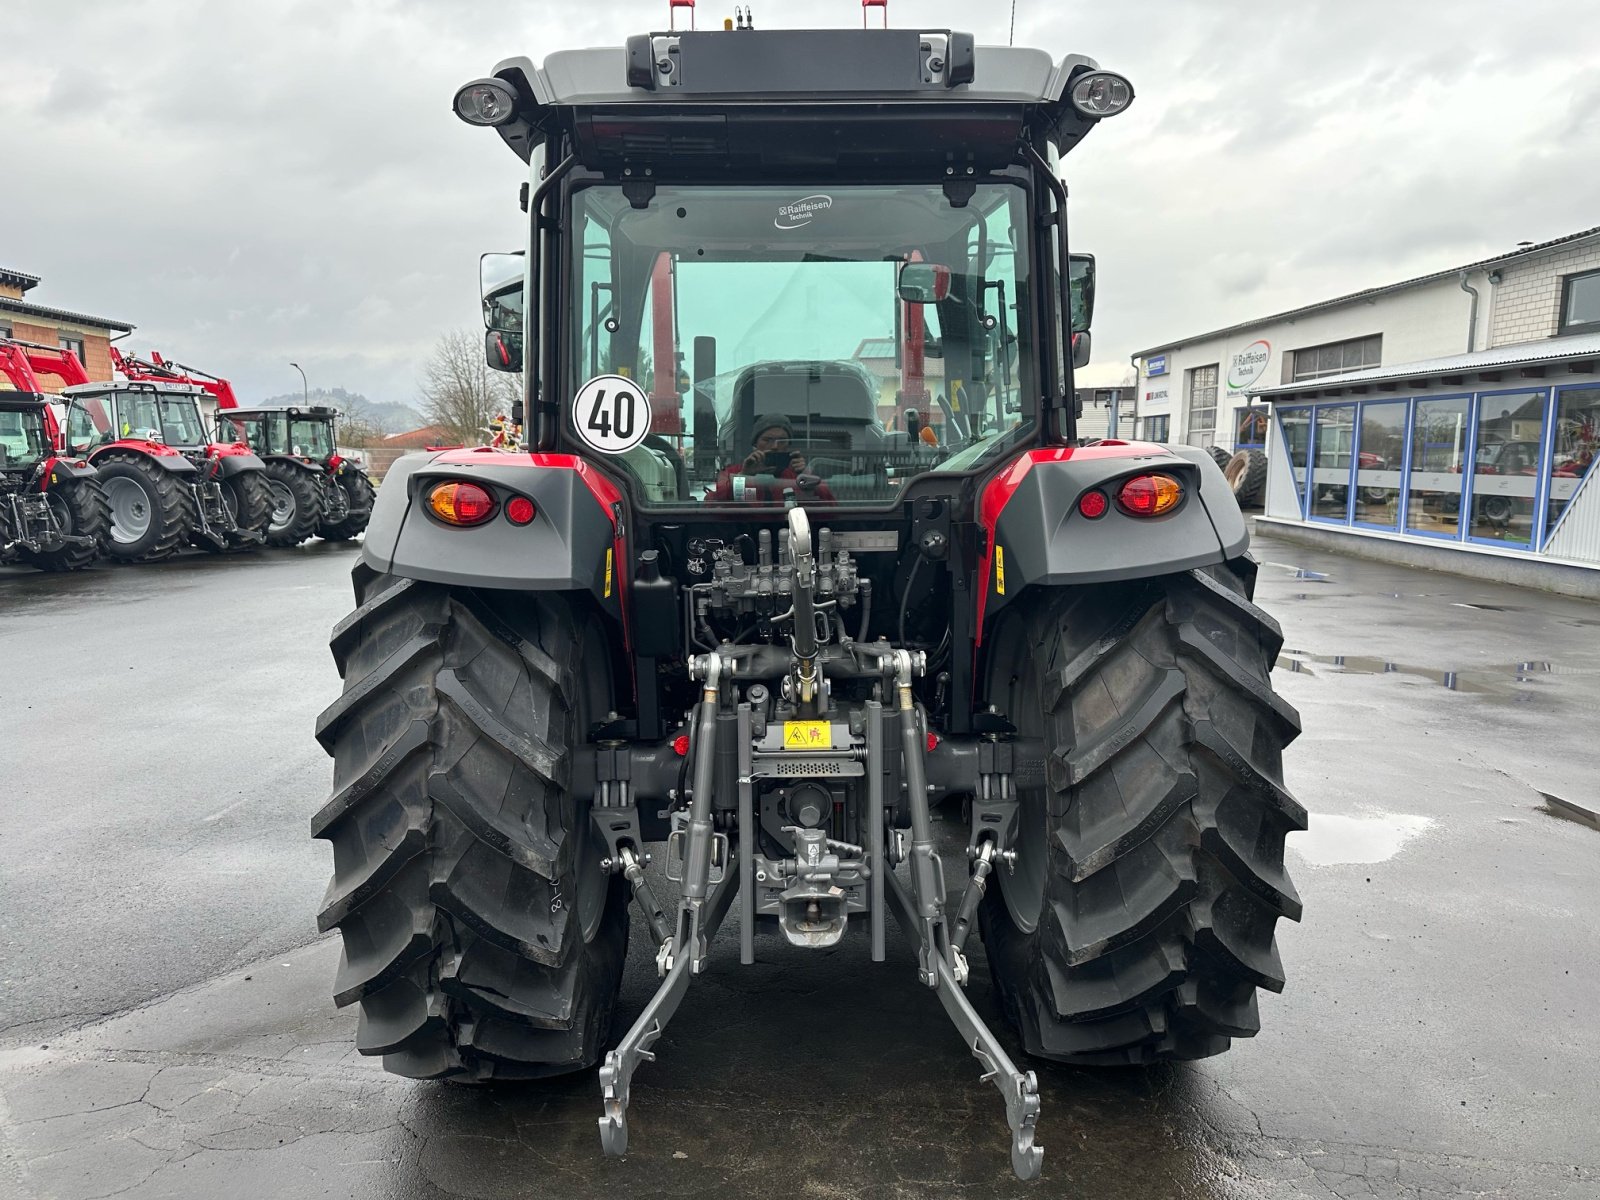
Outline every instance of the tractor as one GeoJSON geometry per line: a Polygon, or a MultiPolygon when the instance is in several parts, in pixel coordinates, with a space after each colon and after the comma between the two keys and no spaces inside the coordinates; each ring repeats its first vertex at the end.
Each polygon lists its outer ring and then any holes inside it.
{"type": "Polygon", "coordinates": [[[0,565],[19,561],[49,572],[76,571],[88,566],[101,555],[109,530],[109,508],[95,468],[82,460],[62,456],[59,425],[33,371],[26,344],[0,340],[0,372],[15,390],[0,391],[0,565]]]}
{"type": "Polygon", "coordinates": [[[265,460],[273,507],[265,535],[269,546],[293,547],[315,535],[331,541],[349,540],[367,528],[376,492],[370,478],[360,463],[337,453],[335,433],[336,410],[325,405],[236,407],[224,407],[219,413],[219,423],[232,429],[237,437],[248,444],[265,460]]]}
{"type": "MultiPolygon", "coordinates": [[[[1257,573],[1233,490],[1205,450],[1114,440],[1078,445],[1073,374],[1089,357],[1096,266],[1069,249],[1063,158],[1134,99],[1130,82],[1085,57],[983,45],[953,29],[759,30],[644,33],[624,45],[509,59],[455,94],[457,116],[495,131],[525,167],[526,246],[481,263],[488,364],[522,371],[524,451],[461,450],[403,457],[388,474],[353,574],[356,606],[330,639],[344,691],[320,716],[316,734],[333,759],[333,788],[311,831],[332,844],[333,874],[318,923],[343,935],[334,1000],[359,1006],[356,1046],[398,1074],[422,1079],[530,1080],[598,1067],[601,1148],[625,1153],[632,1083],[697,977],[761,959],[802,975],[806,957],[860,937],[872,962],[887,960],[891,914],[909,941],[906,980],[931,990],[1004,1102],[1016,1175],[1041,1171],[1039,1084],[968,995],[978,930],[998,1012],[1028,1057],[1087,1066],[1135,1065],[1212,1056],[1258,1031],[1257,990],[1284,987],[1274,926],[1302,909],[1284,866],[1284,839],[1307,819],[1284,785],[1282,755],[1300,720],[1270,685],[1281,633],[1251,598],[1257,573]],[[613,1029],[633,905],[660,983],[631,1027],[613,1029]],[[964,853],[934,833],[936,805],[965,820],[964,853]],[[711,946],[725,920],[737,929],[737,952],[711,946]]],[[[814,995],[819,1015],[850,997],[814,995]]]]}

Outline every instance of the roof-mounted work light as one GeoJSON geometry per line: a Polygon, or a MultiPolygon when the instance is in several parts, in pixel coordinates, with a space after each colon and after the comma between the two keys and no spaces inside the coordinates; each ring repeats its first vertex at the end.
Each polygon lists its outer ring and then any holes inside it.
{"type": "Polygon", "coordinates": [[[1095,71],[1080,75],[1072,84],[1069,95],[1072,105],[1085,116],[1097,118],[1118,114],[1126,110],[1134,98],[1133,86],[1125,77],[1111,72],[1095,71]]]}
{"type": "Polygon", "coordinates": [[[513,120],[516,114],[517,97],[513,90],[502,81],[494,79],[479,79],[465,85],[455,94],[453,106],[457,115],[468,124],[479,126],[501,126],[513,120]]]}

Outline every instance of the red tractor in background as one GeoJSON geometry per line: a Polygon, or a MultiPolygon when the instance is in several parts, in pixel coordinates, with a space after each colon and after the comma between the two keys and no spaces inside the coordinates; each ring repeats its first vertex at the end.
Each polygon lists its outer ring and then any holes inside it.
{"type": "Polygon", "coordinates": [[[219,416],[219,428],[228,428],[265,460],[273,506],[265,535],[268,546],[293,547],[315,535],[331,541],[347,540],[366,530],[377,492],[362,465],[337,453],[334,408],[318,405],[259,406],[244,410],[224,403],[219,416]]]}
{"type": "Polygon", "coordinates": [[[166,559],[189,543],[216,553],[260,544],[270,506],[262,463],[244,446],[212,443],[198,401],[203,389],[178,377],[142,378],[139,360],[126,359],[113,349],[114,366],[134,368],[134,375],[119,381],[92,382],[74,353],[48,347],[34,347],[33,366],[63,378],[66,413],[65,446],[69,453],[85,455],[98,469],[111,511],[111,526],[106,548],[109,555],[129,562],[166,559]]]}
{"type": "Polygon", "coordinates": [[[16,391],[0,391],[0,564],[21,561],[45,571],[75,571],[90,565],[101,553],[109,532],[109,508],[94,466],[60,456],[60,428],[30,362],[27,344],[0,339],[0,372],[16,391]]]}

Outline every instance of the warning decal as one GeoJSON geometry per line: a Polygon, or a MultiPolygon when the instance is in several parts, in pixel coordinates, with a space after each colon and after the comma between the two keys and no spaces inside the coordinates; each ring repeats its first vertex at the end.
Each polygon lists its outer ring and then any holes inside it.
{"type": "Polygon", "coordinates": [[[832,725],[826,720],[818,721],[784,721],[784,749],[789,750],[825,750],[832,749],[832,725]]]}

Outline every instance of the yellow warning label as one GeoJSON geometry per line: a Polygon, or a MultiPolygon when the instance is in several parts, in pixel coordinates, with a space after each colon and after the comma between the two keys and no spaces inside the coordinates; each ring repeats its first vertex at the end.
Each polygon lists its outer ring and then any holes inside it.
{"type": "Polygon", "coordinates": [[[831,723],[825,721],[788,721],[784,723],[784,747],[788,750],[825,750],[832,749],[832,738],[831,723]]]}
{"type": "Polygon", "coordinates": [[[997,594],[1005,595],[1005,581],[1004,568],[1003,547],[996,545],[995,552],[995,583],[997,594]]]}
{"type": "Polygon", "coordinates": [[[612,548],[606,548],[604,587],[604,598],[610,599],[613,589],[613,556],[614,552],[612,548]]]}

